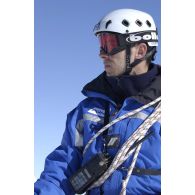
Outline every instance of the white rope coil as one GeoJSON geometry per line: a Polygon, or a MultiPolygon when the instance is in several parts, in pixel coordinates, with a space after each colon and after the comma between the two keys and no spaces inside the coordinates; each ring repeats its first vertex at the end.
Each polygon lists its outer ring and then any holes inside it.
{"type": "Polygon", "coordinates": [[[161,97],[158,98],[151,102],[146,105],[143,106],[133,111],[127,113],[116,119],[109,123],[101,129],[91,138],[85,147],[83,151],[83,155],[84,155],[91,144],[94,140],[106,130],[116,123],[124,119],[132,116],[139,112],[140,112],[145,109],[155,104],[161,100],[161,97]]]}
{"type": "Polygon", "coordinates": [[[122,186],[121,195],[124,194],[125,194],[126,188],[128,182],[135,164],[139,152],[141,147],[141,144],[138,145],[135,149],[131,150],[128,153],[129,148],[137,141],[141,140],[145,135],[150,127],[156,122],[160,119],[160,112],[161,114],[160,107],[160,103],[159,103],[154,112],[142,123],[129,139],[125,142],[116,155],[107,171],[88,189],[91,189],[97,187],[103,184],[105,181],[118,167],[136,150],[130,167],[129,168],[128,173],[126,178],[123,182],[122,186]]]}
{"type": "MultiPolygon", "coordinates": [[[[122,185],[122,187],[120,195],[126,195],[126,188],[130,178],[133,170],[135,166],[135,164],[137,160],[138,155],[142,145],[142,143],[140,143],[137,147],[135,153],[131,164],[128,170],[127,175],[125,180],[123,180],[122,185]]],[[[149,128],[159,119],[160,119],[161,110],[160,109],[160,104],[161,106],[160,102],[159,105],[157,107],[155,113],[156,111],[156,115],[153,117],[153,121],[151,121],[152,123],[148,125],[152,125],[147,127],[146,126],[146,130],[145,134],[146,134],[149,128]]],[[[142,139],[145,136],[143,135],[142,134],[138,140],[142,139]]],[[[129,155],[127,155],[127,158],[125,159],[127,159],[129,155]]]]}

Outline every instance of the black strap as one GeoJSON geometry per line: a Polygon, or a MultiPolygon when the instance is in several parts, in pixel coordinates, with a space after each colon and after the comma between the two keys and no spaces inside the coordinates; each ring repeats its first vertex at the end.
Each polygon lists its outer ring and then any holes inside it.
{"type": "MultiPolygon", "coordinates": [[[[109,102],[105,102],[105,108],[104,121],[104,126],[106,126],[109,122],[109,102]]],[[[103,137],[105,137],[107,135],[108,131],[108,129],[106,130],[102,133],[103,137]]]]}
{"type": "Polygon", "coordinates": [[[127,74],[128,75],[132,70],[131,63],[130,65],[131,52],[131,48],[128,44],[126,47],[126,69],[124,74],[126,75],[127,74]]]}
{"type": "MultiPolygon", "coordinates": [[[[146,169],[134,167],[133,172],[132,170],[132,175],[141,175],[139,176],[144,175],[161,175],[161,169],[146,169]]],[[[124,171],[128,171],[128,168],[124,167],[122,167],[118,168],[124,171]]]]}
{"type": "MultiPolygon", "coordinates": [[[[105,105],[105,109],[104,122],[104,126],[106,126],[109,122],[109,102],[106,102],[105,105]]],[[[107,132],[105,133],[105,132],[104,130],[103,134],[106,134],[107,134],[107,132]]]]}
{"type": "MultiPolygon", "coordinates": [[[[161,169],[143,169],[134,167],[133,172],[132,170],[132,175],[161,175],[161,169]]],[[[144,137],[140,140],[138,141],[129,148],[128,152],[136,147],[145,140],[149,138],[153,133],[151,130],[149,133],[144,136],[146,137],[144,137]]],[[[122,168],[118,168],[126,171],[127,171],[129,170],[125,167],[120,167],[122,168]]]]}
{"type": "Polygon", "coordinates": [[[129,74],[132,70],[132,68],[139,64],[143,59],[138,59],[131,63],[130,64],[131,52],[131,48],[133,45],[132,46],[128,45],[126,47],[126,69],[124,75],[129,75],[129,74]]]}
{"type": "Polygon", "coordinates": [[[161,175],[161,169],[143,169],[137,168],[135,167],[132,172],[132,175],[161,175]]]}
{"type": "MultiPolygon", "coordinates": [[[[106,126],[109,122],[109,102],[105,102],[105,107],[104,122],[104,126],[106,126]]],[[[107,154],[107,147],[105,138],[108,132],[108,129],[104,131],[102,135],[104,140],[104,147],[103,152],[106,152],[107,154]]],[[[104,194],[103,187],[101,184],[100,189],[100,195],[103,195],[104,194]]]]}
{"type": "Polygon", "coordinates": [[[125,75],[130,75],[128,74],[132,71],[133,67],[134,67],[144,60],[153,55],[154,56],[156,52],[156,47],[154,47],[148,50],[148,51],[144,57],[140,59],[136,59],[134,62],[130,63],[131,53],[131,47],[133,47],[133,45],[129,46],[128,44],[126,47],[126,70],[124,74],[125,75]]]}

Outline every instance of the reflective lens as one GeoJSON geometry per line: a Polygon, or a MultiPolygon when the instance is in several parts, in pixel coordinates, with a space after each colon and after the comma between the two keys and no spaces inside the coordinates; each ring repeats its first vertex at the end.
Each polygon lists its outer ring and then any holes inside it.
{"type": "Polygon", "coordinates": [[[121,51],[121,49],[119,39],[117,35],[118,34],[106,33],[101,33],[99,34],[98,35],[98,36],[100,44],[100,54],[104,53],[105,54],[112,55],[120,51],[121,51]]]}

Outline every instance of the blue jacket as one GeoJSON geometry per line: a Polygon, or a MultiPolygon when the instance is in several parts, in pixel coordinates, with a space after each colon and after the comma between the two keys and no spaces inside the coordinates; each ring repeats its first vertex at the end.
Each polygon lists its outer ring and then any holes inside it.
{"type": "MultiPolygon", "coordinates": [[[[119,109],[114,101],[105,94],[101,93],[102,90],[92,91],[89,85],[84,88],[83,92],[87,97],[73,110],[68,114],[67,119],[66,128],[62,140],[61,145],[57,148],[46,158],[44,170],[35,184],[35,195],[70,195],[75,194],[68,179],[83,165],[91,159],[94,155],[103,151],[104,147],[103,140],[103,136],[100,136],[93,142],[84,155],[82,154],[82,150],[91,138],[100,129],[104,126],[105,105],[108,105],[109,109],[109,120],[111,121],[128,112],[140,107],[156,98],[160,95],[160,76],[158,75],[148,88],[135,96],[127,97],[119,109]]],[[[160,159],[161,155],[160,138],[160,121],[154,124],[150,129],[153,133],[150,137],[143,142],[135,167],[142,169],[152,169],[156,170],[160,169],[160,159]]],[[[115,124],[108,130],[107,135],[119,137],[119,142],[117,146],[107,149],[109,153],[113,158],[122,145],[144,120],[155,108],[150,107],[130,118],[125,119],[115,124]]],[[[126,193],[129,194],[160,194],[161,188],[160,179],[161,181],[160,175],[153,175],[143,174],[139,175],[133,174],[129,180],[126,193]]],[[[120,194],[122,181],[126,176],[126,172],[125,168],[129,167],[133,158],[131,156],[122,164],[121,168],[117,169],[105,182],[101,187],[104,195],[116,194],[120,194]]],[[[88,192],[91,195],[101,194],[99,188],[95,188],[88,192]]],[[[101,82],[102,75],[99,76],[94,82],[101,82]]]]}

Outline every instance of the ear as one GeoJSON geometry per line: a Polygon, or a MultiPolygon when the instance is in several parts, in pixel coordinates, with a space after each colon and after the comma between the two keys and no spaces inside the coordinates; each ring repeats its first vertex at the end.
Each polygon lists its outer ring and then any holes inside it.
{"type": "Polygon", "coordinates": [[[147,52],[147,45],[145,43],[141,43],[137,45],[136,59],[139,59],[144,58],[147,52]]]}

